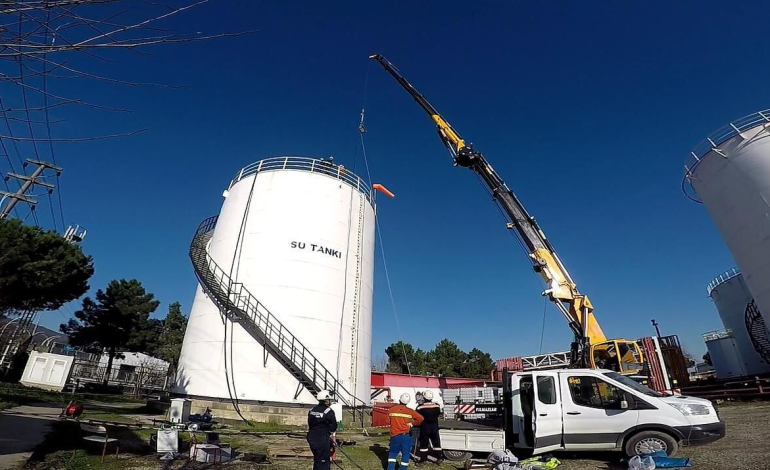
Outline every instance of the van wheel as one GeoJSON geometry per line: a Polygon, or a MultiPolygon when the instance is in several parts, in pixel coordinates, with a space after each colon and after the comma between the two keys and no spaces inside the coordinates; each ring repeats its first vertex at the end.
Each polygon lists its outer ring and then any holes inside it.
{"type": "Polygon", "coordinates": [[[643,431],[630,437],[625,443],[624,450],[628,457],[646,453],[651,453],[660,451],[664,452],[669,456],[675,455],[678,450],[679,445],[675,438],[665,432],[655,431],[643,431]]]}
{"type": "Polygon", "coordinates": [[[452,461],[463,461],[468,459],[472,457],[472,453],[468,452],[456,450],[449,450],[445,449],[442,451],[446,459],[452,461]]]}

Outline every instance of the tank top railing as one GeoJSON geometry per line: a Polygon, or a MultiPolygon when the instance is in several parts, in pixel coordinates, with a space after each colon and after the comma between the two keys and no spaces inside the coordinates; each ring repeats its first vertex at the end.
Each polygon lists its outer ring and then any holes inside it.
{"type": "Polygon", "coordinates": [[[205,220],[199,225],[190,248],[190,257],[193,263],[196,275],[202,287],[222,312],[232,321],[236,321],[249,331],[300,383],[314,395],[323,390],[331,390],[340,402],[352,409],[355,417],[357,411],[360,412],[362,426],[365,403],[347,390],[331,372],[241,283],[233,281],[229,276],[212,258],[208,253],[207,246],[217,222],[218,215],[205,220]]]}
{"type": "Polygon", "coordinates": [[[760,126],[770,127],[770,110],[762,110],[736,120],[720,128],[698,143],[686,158],[684,166],[685,173],[682,182],[682,190],[687,197],[692,200],[699,203],[701,202],[694,193],[690,179],[703,158],[712,151],[719,151],[719,146],[731,139],[750,129],[760,126]]]}
{"type": "Polygon", "coordinates": [[[709,296],[714,289],[723,283],[728,281],[740,275],[740,270],[736,267],[726,271],[713,279],[707,286],[707,292],[709,296]]]}
{"type": "Polygon", "coordinates": [[[230,184],[231,187],[244,178],[261,172],[287,170],[302,171],[322,174],[337,179],[354,188],[364,194],[368,201],[372,202],[372,195],[371,188],[354,173],[343,166],[336,164],[329,160],[295,156],[284,156],[267,158],[246,166],[239,171],[230,184]]]}

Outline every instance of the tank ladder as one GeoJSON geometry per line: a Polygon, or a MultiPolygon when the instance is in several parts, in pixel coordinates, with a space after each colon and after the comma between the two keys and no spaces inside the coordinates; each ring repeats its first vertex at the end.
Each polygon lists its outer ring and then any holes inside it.
{"type": "Polygon", "coordinates": [[[361,413],[362,427],[365,403],[344,388],[338,379],[241,283],[233,281],[225,271],[213,260],[207,250],[208,243],[212,237],[219,216],[214,216],[205,220],[199,225],[191,244],[189,253],[196,275],[203,290],[228,319],[239,324],[246,330],[299,381],[300,386],[305,387],[314,397],[321,390],[330,390],[342,404],[350,408],[357,420],[357,412],[361,413]]]}
{"type": "Polygon", "coordinates": [[[770,339],[765,321],[758,308],[754,300],[747,304],[745,315],[745,324],[751,341],[755,349],[766,362],[770,365],[770,339]]]}

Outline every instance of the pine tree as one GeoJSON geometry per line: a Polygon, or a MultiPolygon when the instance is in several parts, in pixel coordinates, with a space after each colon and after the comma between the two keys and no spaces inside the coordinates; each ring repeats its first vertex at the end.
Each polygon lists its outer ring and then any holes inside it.
{"type": "Polygon", "coordinates": [[[82,346],[91,350],[107,350],[109,357],[103,381],[106,386],[109,378],[114,358],[129,345],[135,345],[142,342],[141,337],[149,324],[149,316],[158,307],[159,302],[154,299],[154,295],[146,292],[140,282],[135,280],[112,280],[104,291],[98,290],[94,300],[87,296],[83,301],[82,309],[75,313],[76,319],[60,326],[61,331],[70,336],[70,344],[77,346],[82,346]]]}
{"type": "Polygon", "coordinates": [[[38,227],[23,226],[20,221],[0,219],[0,315],[21,311],[31,311],[54,310],[84,294],[89,288],[88,282],[94,271],[92,258],[83,254],[82,249],[77,245],[69,242],[55,232],[42,230],[38,227]]]}

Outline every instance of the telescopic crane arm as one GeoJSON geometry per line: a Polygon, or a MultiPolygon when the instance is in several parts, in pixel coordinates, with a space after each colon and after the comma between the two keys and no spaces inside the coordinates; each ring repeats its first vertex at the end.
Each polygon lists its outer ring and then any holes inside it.
{"type": "Polygon", "coordinates": [[[473,149],[472,144],[467,144],[460,135],[438,112],[399,72],[396,67],[381,55],[373,55],[369,57],[380,63],[389,74],[393,76],[431,118],[436,125],[439,136],[450,152],[456,165],[469,168],[480,176],[508,218],[507,228],[515,229],[529,250],[529,256],[533,263],[533,269],[542,276],[548,287],[542,294],[552,301],[566,318],[576,338],[576,348],[580,357],[572,357],[585,365],[588,360],[588,344],[604,343],[607,339],[593,314],[593,307],[587,296],[579,292],[575,284],[550,243],[535,220],[526,210],[517,197],[496,172],[481,153],[473,149]]]}

